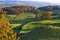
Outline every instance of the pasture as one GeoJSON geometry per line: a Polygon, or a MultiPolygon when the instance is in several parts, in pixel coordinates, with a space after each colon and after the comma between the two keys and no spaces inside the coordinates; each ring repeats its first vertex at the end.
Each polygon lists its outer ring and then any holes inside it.
{"type": "MultiPolygon", "coordinates": [[[[40,20],[41,19],[35,21],[34,17],[35,18],[35,14],[33,14],[31,15],[31,14],[21,14],[16,17],[14,20],[18,20],[11,23],[12,26],[12,28],[20,28],[23,25],[22,29],[20,33],[21,34],[21,40],[60,40],[60,19],[53,19],[53,20],[40,20]],[[32,20],[34,20],[32,21],[32,20]],[[19,20],[19,21],[18,21],[19,20]]],[[[7,15],[9,20],[12,20],[16,15],[7,15]]],[[[17,30],[16,31],[17,31],[17,30]]]]}

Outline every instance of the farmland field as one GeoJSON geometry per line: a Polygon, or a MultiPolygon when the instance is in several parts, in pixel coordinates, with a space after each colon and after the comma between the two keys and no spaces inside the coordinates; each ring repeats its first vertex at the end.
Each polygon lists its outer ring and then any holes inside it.
{"type": "MultiPolygon", "coordinates": [[[[21,22],[13,22],[11,23],[12,27],[13,28],[18,27],[19,28],[23,23],[24,24],[23,26],[21,32],[20,31],[21,35],[21,40],[60,40],[60,34],[59,36],[60,31],[59,33],[60,29],[60,19],[56,19],[55,21],[55,19],[51,20],[42,20],[33,21],[29,20],[31,19],[24,20],[27,18],[32,17],[30,18],[34,18],[33,14],[32,16],[29,15],[31,14],[27,15],[30,17],[28,17],[25,15],[27,17],[23,17],[23,15],[19,16],[21,15],[17,16],[15,20],[18,20],[23,21],[21,22]],[[22,20],[21,18],[22,16],[22,20]],[[32,22],[28,22],[30,21],[32,22]],[[27,23],[25,22],[27,22],[29,23],[27,23]],[[25,25],[24,23],[26,23],[25,25]],[[21,19],[19,19],[19,18],[20,18],[21,19]]],[[[11,15],[13,16],[7,15],[10,16],[13,20],[14,15],[11,15]]],[[[10,20],[11,20],[11,19],[10,18],[10,20]]]]}
{"type": "Polygon", "coordinates": [[[0,40],[60,40],[60,4],[59,6],[60,3],[56,0],[54,3],[53,0],[48,1],[50,0],[46,1],[48,0],[43,1],[43,0],[40,2],[40,0],[39,1],[37,0],[32,0],[26,1],[28,0],[23,1],[17,0],[18,1],[15,0],[11,1],[13,0],[6,1],[2,1],[4,0],[0,1],[1,2],[0,5],[0,40]]]}

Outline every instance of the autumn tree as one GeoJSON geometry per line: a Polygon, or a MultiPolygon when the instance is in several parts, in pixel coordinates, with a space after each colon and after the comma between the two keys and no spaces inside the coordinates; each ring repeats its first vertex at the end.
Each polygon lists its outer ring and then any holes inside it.
{"type": "Polygon", "coordinates": [[[51,12],[46,12],[45,15],[45,19],[49,19],[48,20],[52,19],[51,12]]]}
{"type": "Polygon", "coordinates": [[[9,20],[6,19],[6,16],[4,12],[3,11],[2,9],[2,14],[0,14],[0,40],[21,40],[15,36],[17,35],[16,34],[11,27],[11,23],[10,25],[9,20]]]}
{"type": "Polygon", "coordinates": [[[49,20],[52,19],[51,12],[52,9],[54,9],[50,6],[48,6],[46,7],[47,11],[45,13],[45,18],[49,20]]]}

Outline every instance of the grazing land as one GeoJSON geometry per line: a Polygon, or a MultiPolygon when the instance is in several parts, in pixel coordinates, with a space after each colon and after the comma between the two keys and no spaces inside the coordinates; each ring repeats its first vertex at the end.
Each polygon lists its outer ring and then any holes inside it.
{"type": "MultiPolygon", "coordinates": [[[[40,20],[40,19],[35,21],[34,17],[35,19],[35,14],[21,14],[17,16],[14,20],[15,20],[17,21],[13,21],[11,24],[13,29],[14,28],[20,28],[23,23],[23,26],[21,32],[20,31],[21,36],[21,40],[60,40],[60,33],[59,35],[60,31],[59,33],[60,29],[60,19],[59,18],[50,20],[40,20]],[[30,18],[30,19],[29,20],[29,18],[30,18]],[[19,20],[21,21],[18,21],[19,20]],[[24,23],[25,23],[25,24],[24,25],[24,23]]],[[[12,17],[7,19],[11,20],[17,15],[8,15],[6,16],[10,17],[12,17]]],[[[17,30],[16,29],[16,31],[17,31],[17,30]]]]}
{"type": "Polygon", "coordinates": [[[0,9],[0,31],[1,33],[0,34],[1,36],[0,36],[0,40],[3,40],[4,39],[4,40],[6,39],[6,40],[11,40],[12,39],[12,40],[60,40],[60,7],[59,6],[44,6],[44,7],[39,7],[40,8],[32,7],[32,6],[24,6],[24,5],[21,5],[21,6],[5,7],[5,8],[2,8],[0,9]],[[7,35],[5,36],[5,35],[7,35]],[[1,34],[2,34],[2,35],[1,34]],[[14,35],[13,35],[14,34],[14,35]],[[5,38],[5,39],[4,38],[5,38]]]}

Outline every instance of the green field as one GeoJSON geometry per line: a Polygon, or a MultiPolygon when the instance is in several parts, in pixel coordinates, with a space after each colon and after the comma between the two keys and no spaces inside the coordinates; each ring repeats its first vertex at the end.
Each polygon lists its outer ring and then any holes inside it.
{"type": "MultiPolygon", "coordinates": [[[[12,22],[11,24],[12,28],[18,28],[22,26],[23,26],[21,32],[20,31],[21,35],[21,40],[60,40],[60,19],[55,19],[57,20],[53,19],[55,20],[40,20],[40,19],[36,21],[31,21],[36,19],[33,18],[35,18],[35,14],[29,14],[25,13],[27,14],[21,14],[17,16],[14,20],[17,20],[17,22],[12,22]],[[19,20],[21,21],[18,21],[19,20]]],[[[17,15],[7,15],[9,20],[11,20],[17,15]]]]}
{"type": "MultiPolygon", "coordinates": [[[[30,14],[26,13],[22,13],[18,15],[14,20],[24,20],[28,18],[34,18],[35,16],[35,14],[28,13],[30,14]]],[[[11,20],[17,15],[7,15],[7,17],[10,21],[11,20]]]]}

